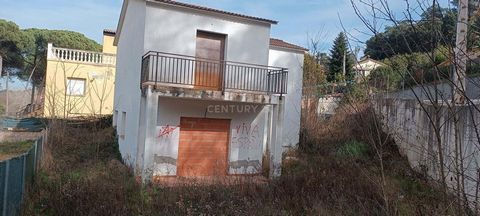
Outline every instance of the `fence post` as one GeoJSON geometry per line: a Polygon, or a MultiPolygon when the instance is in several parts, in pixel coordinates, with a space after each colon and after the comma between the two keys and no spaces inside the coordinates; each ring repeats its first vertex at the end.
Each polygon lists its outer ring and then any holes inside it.
{"type": "Polygon", "coordinates": [[[26,155],[25,153],[22,157],[23,159],[23,164],[22,181],[22,185],[21,183],[22,187],[21,190],[22,198],[20,202],[20,205],[23,201],[23,197],[25,192],[26,180],[26,165],[28,153],[28,151],[26,155]]]}
{"type": "Polygon", "coordinates": [[[6,161],[5,178],[5,182],[3,198],[3,204],[2,202],[3,208],[2,215],[5,216],[6,216],[7,211],[8,195],[8,188],[9,170],[9,160],[6,161]]]}
{"type": "Polygon", "coordinates": [[[33,172],[36,173],[37,171],[37,157],[38,143],[38,139],[37,139],[34,144],[34,149],[33,164],[33,172]]]}
{"type": "Polygon", "coordinates": [[[42,161],[44,153],[44,145],[47,139],[47,135],[45,134],[48,132],[44,132],[46,133],[40,138],[40,141],[37,147],[41,149],[37,152],[37,170],[41,168],[42,165],[42,161]]]}

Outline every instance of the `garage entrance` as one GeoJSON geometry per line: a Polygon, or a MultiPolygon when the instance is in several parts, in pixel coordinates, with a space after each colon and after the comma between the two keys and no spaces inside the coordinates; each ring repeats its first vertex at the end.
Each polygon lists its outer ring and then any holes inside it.
{"type": "Polygon", "coordinates": [[[202,176],[225,176],[227,173],[227,167],[228,147],[230,124],[230,120],[222,119],[194,118],[190,118],[182,117],[180,121],[180,137],[177,167],[177,175],[185,177],[202,176]]]}

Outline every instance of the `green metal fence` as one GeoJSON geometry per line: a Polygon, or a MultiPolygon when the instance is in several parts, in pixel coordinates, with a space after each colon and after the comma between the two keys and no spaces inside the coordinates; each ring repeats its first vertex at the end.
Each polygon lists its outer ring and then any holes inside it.
{"type": "Polygon", "coordinates": [[[35,141],[31,149],[22,155],[0,162],[0,214],[3,216],[19,215],[26,187],[33,183],[34,176],[39,167],[42,156],[43,149],[44,137],[41,137],[35,141]]]}
{"type": "Polygon", "coordinates": [[[37,118],[16,118],[6,117],[2,119],[2,125],[4,129],[6,129],[14,131],[23,131],[34,132],[38,132],[42,131],[45,127],[45,124],[41,119],[37,118]]]}

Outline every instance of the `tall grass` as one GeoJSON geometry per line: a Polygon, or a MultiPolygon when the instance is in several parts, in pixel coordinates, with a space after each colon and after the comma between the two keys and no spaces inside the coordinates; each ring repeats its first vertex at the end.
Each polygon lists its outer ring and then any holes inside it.
{"type": "Polygon", "coordinates": [[[288,152],[282,169],[283,174],[280,178],[264,183],[259,183],[253,180],[238,181],[233,184],[204,184],[192,181],[174,186],[162,183],[146,185],[138,184],[131,170],[119,161],[118,150],[113,129],[107,124],[90,123],[81,126],[68,124],[64,122],[51,122],[49,128],[49,138],[47,146],[49,156],[29,193],[23,211],[23,215],[384,215],[388,212],[400,215],[434,215],[439,212],[437,207],[435,190],[414,174],[403,159],[393,150],[388,163],[389,194],[393,211],[387,211],[381,191],[377,183],[380,176],[376,162],[369,152],[372,148],[367,142],[363,141],[354,125],[348,122],[354,117],[346,113],[342,113],[330,119],[302,124],[302,142],[299,149],[288,152]],[[361,145],[361,160],[349,154],[338,154],[338,152],[353,152],[357,145],[361,145]]]}

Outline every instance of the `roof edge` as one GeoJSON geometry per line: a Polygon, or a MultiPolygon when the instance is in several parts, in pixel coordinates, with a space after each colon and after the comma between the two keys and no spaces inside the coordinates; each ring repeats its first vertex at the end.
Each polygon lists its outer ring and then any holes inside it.
{"type": "Polygon", "coordinates": [[[115,36],[116,35],[116,31],[114,30],[108,29],[104,29],[103,32],[104,35],[110,35],[115,36]]]}
{"type": "Polygon", "coordinates": [[[118,23],[117,24],[117,28],[114,40],[113,45],[118,46],[119,39],[122,29],[126,13],[126,11],[128,6],[129,0],[123,0],[122,6],[120,14],[118,23]]]}
{"type": "Polygon", "coordinates": [[[287,42],[283,40],[275,38],[270,38],[270,47],[274,47],[279,48],[296,51],[301,52],[307,52],[310,51],[306,48],[290,43],[287,42]]]}
{"type": "Polygon", "coordinates": [[[171,0],[147,0],[147,1],[159,3],[166,4],[173,6],[186,8],[196,10],[205,11],[218,14],[230,16],[240,18],[246,19],[259,22],[271,24],[276,24],[280,23],[278,21],[254,16],[241,14],[239,13],[231,12],[223,10],[212,8],[198,5],[185,3],[171,0]]]}

